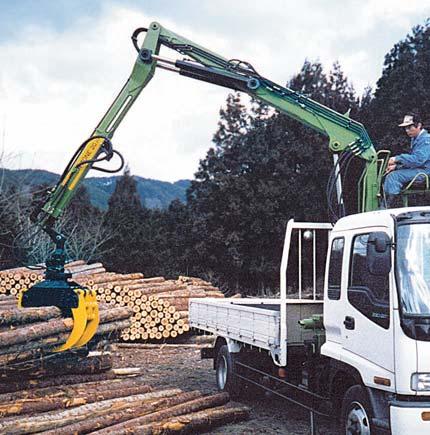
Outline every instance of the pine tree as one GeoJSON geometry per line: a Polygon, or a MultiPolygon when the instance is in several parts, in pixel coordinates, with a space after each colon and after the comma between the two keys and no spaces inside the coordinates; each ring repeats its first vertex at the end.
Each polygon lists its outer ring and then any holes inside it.
{"type": "Polygon", "coordinates": [[[109,269],[124,273],[139,270],[138,266],[141,262],[141,231],[142,221],[144,217],[144,210],[141,204],[137,191],[137,184],[127,167],[122,177],[118,179],[114,191],[109,200],[108,205],[108,209],[104,217],[104,223],[111,235],[110,239],[102,245],[102,250],[106,252],[102,257],[103,261],[109,269]]]}

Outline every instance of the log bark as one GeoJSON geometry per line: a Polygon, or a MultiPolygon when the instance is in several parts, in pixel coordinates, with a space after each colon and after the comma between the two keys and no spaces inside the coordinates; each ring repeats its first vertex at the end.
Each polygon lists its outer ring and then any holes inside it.
{"type": "Polygon", "coordinates": [[[141,367],[126,367],[124,368],[114,368],[112,369],[113,373],[117,376],[135,376],[143,373],[143,368],[141,367]]]}
{"type": "Polygon", "coordinates": [[[64,352],[48,355],[47,357],[34,359],[11,365],[6,367],[4,366],[0,368],[0,379],[10,378],[12,376],[30,376],[36,378],[47,376],[74,374],[85,374],[98,373],[112,369],[112,358],[110,354],[106,354],[94,356],[83,357],[71,352],[64,352]]]}
{"type": "Polygon", "coordinates": [[[85,392],[70,396],[60,396],[56,395],[39,398],[29,398],[3,404],[0,404],[0,418],[11,416],[15,416],[30,413],[44,412],[74,407],[105,400],[147,393],[151,391],[151,387],[147,385],[135,385],[137,386],[115,389],[108,389],[99,391],[97,387],[93,390],[89,389],[85,392]]]}
{"type": "Polygon", "coordinates": [[[116,378],[118,376],[112,371],[87,375],[86,374],[58,375],[51,377],[47,377],[40,379],[27,379],[15,381],[5,380],[0,383],[0,403],[3,402],[3,394],[13,392],[38,388],[57,386],[63,386],[72,384],[92,382],[97,382],[116,378]]]}
{"type": "MultiPolygon", "coordinates": [[[[23,355],[23,353],[36,350],[43,354],[44,353],[52,351],[54,347],[56,347],[64,343],[69,336],[69,333],[62,333],[27,342],[0,348],[0,362],[1,360],[1,355],[15,355],[19,354],[23,355]]],[[[130,326],[130,319],[115,321],[101,324],[98,328],[93,340],[97,340],[104,336],[119,335],[122,330],[130,326]]]]}
{"type": "Polygon", "coordinates": [[[71,272],[73,274],[78,274],[81,272],[86,271],[103,268],[103,264],[101,263],[94,263],[89,265],[84,263],[85,264],[77,265],[67,265],[65,268],[67,272],[71,272]]]}
{"type": "MultiPolygon", "coordinates": [[[[7,307],[6,309],[1,308],[0,315],[0,325],[22,324],[29,323],[37,321],[44,321],[49,319],[56,318],[60,317],[61,313],[60,309],[56,307],[23,308],[17,308],[19,307],[11,308],[7,307]]],[[[16,305],[16,299],[15,302],[16,305]]]]}
{"type": "Polygon", "coordinates": [[[195,291],[185,290],[187,291],[180,290],[182,291],[174,292],[170,292],[162,293],[158,295],[159,299],[165,299],[163,298],[170,300],[170,298],[178,298],[182,299],[193,298],[202,298],[206,297],[206,293],[201,291],[195,291]]]}
{"type": "Polygon", "coordinates": [[[175,349],[186,348],[194,348],[199,349],[203,348],[208,347],[205,343],[174,343],[153,344],[139,343],[119,343],[115,346],[120,349],[122,348],[127,349],[154,349],[161,350],[165,348],[171,348],[175,349]]]}
{"type": "MultiPolygon", "coordinates": [[[[198,397],[201,393],[197,391],[177,394],[174,397],[168,397],[148,402],[138,403],[130,405],[125,409],[112,412],[107,415],[106,414],[99,416],[87,419],[83,421],[42,433],[45,435],[68,435],[74,433],[84,434],[100,430],[107,427],[118,424],[127,420],[145,415],[189,401],[198,397]]],[[[174,396],[170,392],[169,396],[174,396]]]]}
{"type": "MultiPolygon", "coordinates": [[[[146,435],[161,434],[165,435],[176,434],[198,433],[202,431],[207,431],[215,427],[226,424],[245,420],[249,418],[249,408],[242,406],[240,407],[220,407],[187,414],[158,423],[135,427],[133,430],[133,434],[146,435]]],[[[118,435],[123,432],[117,432],[118,435]]]]}
{"type": "Polygon", "coordinates": [[[166,281],[164,277],[152,277],[150,278],[145,278],[145,282],[150,283],[158,283],[166,281]]]}
{"type": "Polygon", "coordinates": [[[74,274],[73,273],[72,278],[78,277],[89,276],[93,277],[94,275],[101,274],[106,272],[106,270],[104,267],[100,267],[102,268],[87,270],[85,270],[76,274],[74,274]]]}
{"type": "Polygon", "coordinates": [[[111,426],[96,432],[97,435],[115,435],[133,433],[132,429],[137,427],[146,425],[154,422],[158,422],[171,417],[186,414],[208,408],[225,404],[229,401],[229,397],[228,393],[219,393],[210,396],[200,397],[153,413],[126,421],[120,424],[111,426]]]}
{"type": "Polygon", "coordinates": [[[135,377],[131,378],[121,378],[101,380],[93,380],[70,385],[62,385],[50,386],[42,388],[34,388],[17,392],[9,393],[0,395],[0,407],[7,402],[14,402],[29,399],[38,399],[52,396],[59,397],[76,397],[84,395],[88,392],[103,392],[107,390],[114,390],[135,387],[145,385],[146,380],[142,377],[135,377]]]}
{"type": "Polygon", "coordinates": [[[87,263],[83,260],[74,260],[76,261],[72,261],[68,263],[66,263],[68,264],[64,267],[69,268],[86,264],[87,263]]]}
{"type": "MultiPolygon", "coordinates": [[[[45,322],[37,323],[22,327],[17,328],[13,330],[0,332],[0,347],[9,346],[34,340],[72,330],[73,324],[73,320],[70,318],[53,319],[45,322]]],[[[100,322],[101,324],[118,320],[128,319],[132,313],[130,309],[126,307],[114,307],[100,312],[100,322]]]]}
{"type": "Polygon", "coordinates": [[[161,396],[168,394],[170,396],[179,395],[182,390],[175,389],[154,392],[96,402],[67,410],[53,411],[36,416],[8,419],[0,423],[0,433],[10,435],[16,435],[33,433],[51,430],[58,428],[84,420],[91,416],[97,416],[113,412],[124,409],[133,404],[155,400],[161,396]]]}
{"type": "MultiPolygon", "coordinates": [[[[177,292],[186,291],[187,287],[184,285],[170,284],[171,283],[164,285],[164,284],[157,286],[153,286],[143,287],[145,286],[138,287],[134,287],[134,289],[141,289],[143,295],[158,294],[156,295],[163,293],[169,293],[169,292],[173,293],[177,292]]],[[[131,288],[131,286],[128,287],[131,288]]]]}

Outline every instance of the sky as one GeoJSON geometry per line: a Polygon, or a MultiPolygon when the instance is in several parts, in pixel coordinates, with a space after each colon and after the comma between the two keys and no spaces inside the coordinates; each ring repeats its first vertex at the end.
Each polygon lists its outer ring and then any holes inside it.
{"type": "MultiPolygon", "coordinates": [[[[42,169],[61,173],[76,149],[92,132],[128,78],[136,58],[130,37],[136,27],[147,27],[153,21],[227,58],[237,58],[248,61],[264,76],[283,85],[301,68],[305,59],[321,62],[327,71],[337,60],[359,95],[368,84],[374,88],[381,74],[385,54],[416,25],[423,24],[430,15],[430,0],[234,0],[0,0],[0,133],[1,163],[4,167],[42,169]]],[[[125,157],[132,174],[147,178],[169,181],[192,178],[212,142],[219,118],[219,110],[225,103],[229,90],[157,69],[156,73],[115,133],[113,144],[125,157]]],[[[165,48],[159,54],[171,58],[183,58],[177,53],[165,48]]]]}

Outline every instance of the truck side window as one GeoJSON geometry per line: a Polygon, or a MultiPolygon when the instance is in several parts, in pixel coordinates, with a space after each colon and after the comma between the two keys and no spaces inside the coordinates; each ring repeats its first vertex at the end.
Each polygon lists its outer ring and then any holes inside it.
{"type": "Polygon", "coordinates": [[[327,295],[330,300],[340,300],[341,284],[342,270],[342,266],[344,247],[344,237],[333,239],[330,252],[330,259],[328,275],[328,290],[327,295]]]}
{"type": "Polygon", "coordinates": [[[368,234],[363,234],[354,236],[351,254],[348,294],[348,299],[351,304],[364,315],[372,321],[386,329],[389,329],[389,283],[388,276],[376,276],[371,274],[368,270],[366,261],[368,234]]]}

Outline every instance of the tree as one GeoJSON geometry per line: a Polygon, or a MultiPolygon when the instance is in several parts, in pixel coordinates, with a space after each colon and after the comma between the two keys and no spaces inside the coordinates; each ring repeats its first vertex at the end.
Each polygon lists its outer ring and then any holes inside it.
{"type": "Polygon", "coordinates": [[[105,252],[101,257],[102,260],[109,269],[124,273],[136,271],[136,263],[141,262],[141,242],[140,237],[141,233],[140,228],[142,223],[143,209],[138,195],[136,182],[131,175],[127,167],[122,177],[118,178],[115,189],[108,202],[108,209],[104,217],[104,224],[108,230],[111,236],[107,242],[102,244],[102,248],[105,252]]]}
{"type": "Polygon", "coordinates": [[[16,224],[16,218],[15,211],[12,205],[16,200],[16,192],[12,189],[3,186],[0,190],[0,268],[9,268],[16,265],[16,256],[20,257],[22,254],[18,249],[14,249],[16,237],[18,236],[18,228],[16,224]]]}

